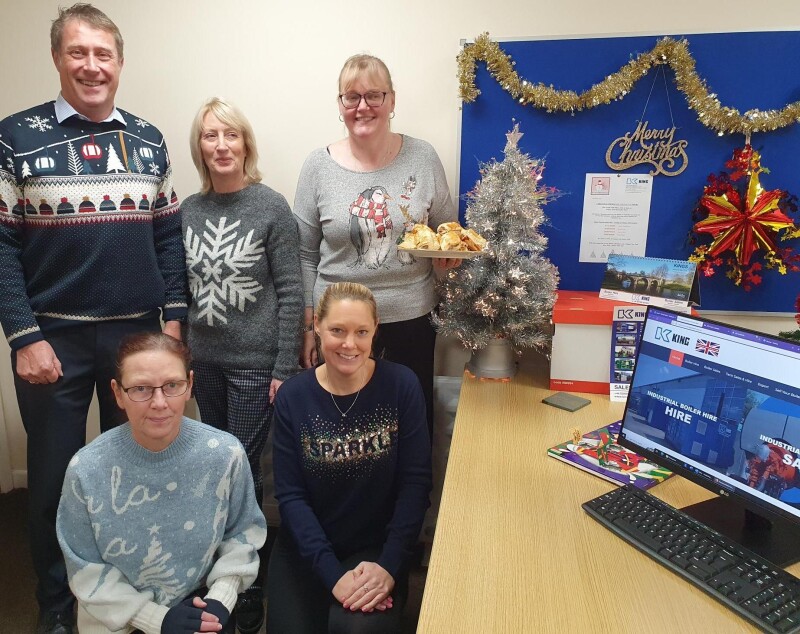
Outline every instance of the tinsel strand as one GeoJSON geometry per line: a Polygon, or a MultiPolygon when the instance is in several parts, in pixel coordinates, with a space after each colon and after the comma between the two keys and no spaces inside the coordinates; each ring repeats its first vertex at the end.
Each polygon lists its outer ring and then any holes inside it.
{"type": "Polygon", "coordinates": [[[736,109],[722,105],[716,95],[710,91],[705,80],[698,75],[686,39],[677,40],[669,37],[661,38],[652,50],[638,55],[619,70],[580,94],[570,90],[560,90],[520,78],[514,67],[516,63],[485,33],[477,37],[474,43],[466,46],[458,56],[460,95],[463,101],[468,103],[473,101],[481,94],[475,83],[477,61],[484,61],[493,78],[519,103],[552,112],[573,112],[591,109],[624,98],[638,81],[655,66],[667,64],[674,72],[677,87],[684,95],[690,108],[694,110],[702,124],[720,134],[748,134],[777,130],[800,121],[800,100],[789,104],[778,110],[764,110],[752,109],[742,113],[736,109]]]}

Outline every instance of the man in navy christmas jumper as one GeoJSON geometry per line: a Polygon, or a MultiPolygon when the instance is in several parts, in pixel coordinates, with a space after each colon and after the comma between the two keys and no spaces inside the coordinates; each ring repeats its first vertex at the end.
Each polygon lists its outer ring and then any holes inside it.
{"type": "Polygon", "coordinates": [[[80,4],[61,10],[51,29],[52,56],[60,77],[61,91],[56,100],[10,116],[0,122],[0,295],[0,321],[12,351],[16,393],[28,441],[29,526],[40,610],[38,632],[72,633],[73,600],[67,584],[63,559],[56,539],[55,520],[65,469],[73,454],[84,444],[87,412],[96,387],[102,431],[123,422],[110,388],[115,352],[121,337],[130,332],[161,329],[177,338],[187,311],[186,275],[178,200],[172,188],[172,170],[161,132],[145,120],[115,107],[114,100],[123,63],[123,42],[118,28],[105,14],[90,5],[80,4]]]}

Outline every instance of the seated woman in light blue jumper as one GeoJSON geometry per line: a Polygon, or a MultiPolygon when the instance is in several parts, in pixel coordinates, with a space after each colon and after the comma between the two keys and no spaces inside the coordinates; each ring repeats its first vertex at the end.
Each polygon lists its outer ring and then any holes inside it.
{"type": "Polygon", "coordinates": [[[266,522],[255,497],[249,465],[241,444],[232,435],[182,416],[193,386],[189,350],[182,342],[157,332],[136,334],[123,340],[117,355],[117,378],[110,383],[119,405],[127,414],[128,422],[105,433],[75,454],[67,470],[57,517],[57,535],[65,557],[70,587],[78,601],[78,626],[81,634],[140,631],[149,634],[233,632],[232,612],[239,594],[254,581],[259,565],[258,550],[266,540],[266,522]]]}

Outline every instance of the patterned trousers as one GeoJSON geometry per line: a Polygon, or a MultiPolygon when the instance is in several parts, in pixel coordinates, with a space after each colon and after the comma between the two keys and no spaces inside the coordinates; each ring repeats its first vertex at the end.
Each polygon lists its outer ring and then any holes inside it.
{"type": "Polygon", "coordinates": [[[263,493],[263,482],[260,457],[267,439],[272,417],[273,408],[269,401],[269,390],[272,378],[271,370],[225,368],[214,364],[193,361],[194,381],[194,395],[198,405],[202,422],[231,433],[241,442],[246,452],[252,472],[257,501],[261,506],[263,493]]]}

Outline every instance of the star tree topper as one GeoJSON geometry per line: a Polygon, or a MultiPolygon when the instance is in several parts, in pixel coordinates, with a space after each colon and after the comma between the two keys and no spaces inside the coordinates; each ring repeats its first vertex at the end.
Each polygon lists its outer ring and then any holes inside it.
{"type": "Polygon", "coordinates": [[[519,124],[515,122],[513,130],[507,133],[506,134],[507,141],[510,148],[517,148],[519,141],[524,134],[519,131],[519,124]]]}

